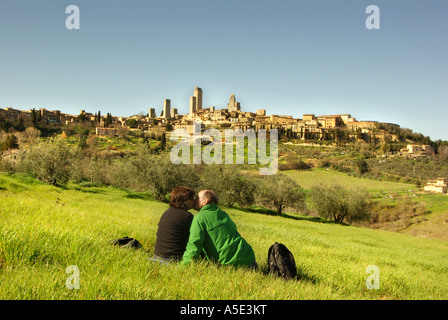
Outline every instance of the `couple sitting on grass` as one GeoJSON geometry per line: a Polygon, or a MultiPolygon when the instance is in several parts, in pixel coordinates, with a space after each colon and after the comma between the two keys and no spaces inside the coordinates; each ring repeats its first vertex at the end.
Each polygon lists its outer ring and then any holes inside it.
{"type": "Polygon", "coordinates": [[[227,213],[217,207],[218,198],[213,190],[202,190],[196,195],[195,191],[187,187],[179,186],[172,190],[170,202],[170,208],[164,212],[159,222],[154,254],[151,260],[168,263],[180,261],[181,265],[188,265],[191,261],[204,256],[209,260],[225,265],[242,266],[257,268],[254,251],[244,238],[238,232],[236,226],[227,213]],[[193,209],[200,211],[194,216],[188,210],[193,209]]]}

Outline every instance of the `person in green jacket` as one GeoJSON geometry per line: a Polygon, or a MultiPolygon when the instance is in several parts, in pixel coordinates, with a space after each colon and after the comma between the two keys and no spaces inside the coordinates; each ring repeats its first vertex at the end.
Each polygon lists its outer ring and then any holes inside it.
{"type": "Polygon", "coordinates": [[[190,229],[190,236],[182,260],[181,264],[186,265],[195,259],[199,258],[203,251],[209,260],[216,261],[224,265],[245,266],[257,268],[254,251],[244,238],[238,232],[236,226],[227,213],[220,209],[217,205],[218,200],[216,194],[211,190],[203,190],[198,193],[195,205],[195,209],[200,211],[193,219],[190,229]]]}

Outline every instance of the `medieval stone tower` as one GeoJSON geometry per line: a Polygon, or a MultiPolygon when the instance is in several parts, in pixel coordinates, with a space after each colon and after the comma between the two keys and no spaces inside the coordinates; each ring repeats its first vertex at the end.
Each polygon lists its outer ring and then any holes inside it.
{"type": "Polygon", "coordinates": [[[195,89],[194,90],[194,95],[190,97],[190,103],[189,114],[193,114],[202,109],[202,96],[203,92],[201,88],[200,88],[196,85],[195,89]]]}
{"type": "Polygon", "coordinates": [[[194,96],[196,99],[196,110],[198,110],[202,109],[202,96],[203,92],[201,88],[197,88],[199,87],[197,85],[194,91],[194,96]]]}
{"type": "Polygon", "coordinates": [[[231,94],[229,101],[228,105],[227,103],[227,108],[229,112],[236,111],[240,111],[241,107],[240,108],[240,103],[236,101],[235,95],[233,94],[231,94]]]}
{"type": "Polygon", "coordinates": [[[163,112],[163,116],[162,117],[166,119],[170,118],[171,114],[171,103],[170,99],[165,99],[164,102],[163,112]]]}

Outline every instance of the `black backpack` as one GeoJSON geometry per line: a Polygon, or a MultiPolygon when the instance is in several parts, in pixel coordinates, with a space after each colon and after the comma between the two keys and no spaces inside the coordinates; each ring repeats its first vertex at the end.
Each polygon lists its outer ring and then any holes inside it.
{"type": "Polygon", "coordinates": [[[268,259],[269,273],[287,280],[294,279],[297,275],[297,270],[294,258],[292,254],[286,246],[280,243],[276,242],[269,248],[268,255],[268,259]]]}
{"type": "Polygon", "coordinates": [[[142,248],[142,246],[139,241],[133,238],[126,237],[122,238],[113,240],[110,241],[111,244],[120,246],[122,248],[133,248],[137,249],[142,248]]]}

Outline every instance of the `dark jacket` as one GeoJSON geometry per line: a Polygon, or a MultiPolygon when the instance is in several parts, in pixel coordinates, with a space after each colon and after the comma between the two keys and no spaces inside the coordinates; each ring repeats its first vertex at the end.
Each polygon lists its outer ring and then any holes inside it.
{"type": "Polygon", "coordinates": [[[184,209],[179,209],[171,207],[164,212],[159,221],[157,235],[154,252],[154,255],[166,258],[172,258],[180,260],[186,248],[189,237],[189,232],[193,216],[190,212],[184,209]]]}

